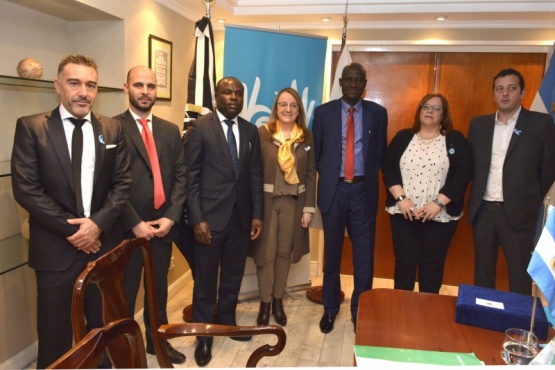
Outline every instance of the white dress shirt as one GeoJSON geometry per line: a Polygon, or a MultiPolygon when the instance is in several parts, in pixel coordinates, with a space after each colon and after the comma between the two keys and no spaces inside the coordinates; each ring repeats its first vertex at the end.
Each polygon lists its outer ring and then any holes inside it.
{"type": "MultiPolygon", "coordinates": [[[[88,120],[82,125],[83,139],[83,153],[81,167],[81,184],[82,202],[85,216],[90,218],[95,164],[95,141],[90,111],[83,119],[88,120]]],[[[70,157],[72,157],[72,137],[75,126],[68,118],[73,118],[72,114],[68,112],[62,104],[61,104],[59,109],[64,129],[70,157]]]]}
{"type": "Polygon", "coordinates": [[[483,199],[487,201],[503,201],[503,167],[507,151],[521,108],[508,121],[506,125],[498,120],[498,111],[495,118],[495,123],[492,146],[492,151],[490,167],[486,189],[483,199]]]}

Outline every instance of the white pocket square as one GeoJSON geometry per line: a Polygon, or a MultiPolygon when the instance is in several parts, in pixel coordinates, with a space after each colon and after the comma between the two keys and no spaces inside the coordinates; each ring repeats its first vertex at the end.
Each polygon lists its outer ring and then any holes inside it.
{"type": "Polygon", "coordinates": [[[107,146],[106,144],[106,149],[111,149],[116,147],[118,145],[114,144],[108,144],[107,146]]]}

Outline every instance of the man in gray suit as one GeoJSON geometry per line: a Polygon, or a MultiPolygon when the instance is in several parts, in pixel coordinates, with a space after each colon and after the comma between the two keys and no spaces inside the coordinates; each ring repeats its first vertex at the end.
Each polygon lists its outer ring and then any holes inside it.
{"type": "MultiPolygon", "coordinates": [[[[60,106],[49,112],[18,118],[11,161],[12,184],[14,196],[18,203],[29,212],[30,237],[29,242],[29,266],[35,270],[37,285],[37,314],[38,348],[37,369],[46,368],[72,347],[71,305],[73,289],[76,279],[89,262],[98,258],[122,241],[121,227],[118,219],[129,194],[131,181],[128,152],[120,124],[115,120],[91,112],[98,91],[96,63],[91,58],[78,54],[67,55],[60,63],[54,86],[61,99],[60,106]]],[[[88,328],[103,326],[100,292],[92,285],[85,299],[88,328]]]]}
{"type": "MultiPolygon", "coordinates": [[[[244,87],[235,77],[225,77],[217,83],[215,95],[217,110],[196,120],[186,133],[184,146],[185,150],[187,188],[186,193],[189,225],[193,225],[195,238],[194,249],[195,281],[193,295],[193,322],[211,323],[217,307],[217,324],[236,325],[235,312],[246,259],[249,241],[259,238],[263,225],[263,195],[260,147],[257,127],[237,115],[242,111],[244,87]]],[[[194,358],[199,366],[206,366],[211,358],[212,338],[199,336],[194,358]]],[[[234,340],[245,340],[245,337],[239,337],[234,340]]]]}
{"type": "Polygon", "coordinates": [[[497,113],[473,118],[470,124],[468,139],[473,151],[475,164],[475,172],[468,205],[468,219],[473,227],[473,237],[475,253],[475,285],[495,289],[496,279],[496,264],[500,243],[507,261],[510,291],[525,294],[531,294],[531,278],[526,271],[534,248],[534,238],[541,203],[555,179],[555,126],[551,117],[547,114],[529,111],[521,106],[521,101],[525,91],[525,82],[520,72],[510,68],[501,70],[493,79],[493,98],[498,108],[497,113]]]}
{"type": "MultiPolygon", "coordinates": [[[[125,238],[141,237],[149,240],[152,247],[152,254],[159,318],[162,324],[168,324],[166,308],[167,303],[168,283],[167,277],[172,253],[172,243],[177,236],[179,223],[185,198],[185,166],[182,143],[178,126],[151,114],[157,95],[157,83],[155,73],[150,69],[142,65],[130,69],[124,89],[129,99],[129,109],[116,117],[121,123],[129,149],[133,181],[130,197],[122,212],[122,222],[125,238]],[[157,185],[161,185],[160,194],[161,199],[157,199],[157,185]],[[149,148],[149,138],[153,140],[153,149],[149,148]],[[161,180],[158,184],[157,177],[161,180]]],[[[134,315],[136,298],[140,284],[144,262],[140,251],[135,251],[126,269],[124,287],[130,316],[134,315]]],[[[150,326],[149,313],[145,294],[144,307],[144,318],[146,334],[146,353],[155,354],[150,326]]],[[[183,363],[186,357],[166,342],[166,350],[172,363],[183,363]]]]}

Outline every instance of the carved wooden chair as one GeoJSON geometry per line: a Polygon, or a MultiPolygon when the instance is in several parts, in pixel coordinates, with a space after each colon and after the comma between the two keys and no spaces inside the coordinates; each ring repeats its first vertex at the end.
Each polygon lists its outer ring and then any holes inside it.
{"type": "Polygon", "coordinates": [[[87,335],[65,354],[55,362],[49,366],[49,369],[84,369],[97,368],[103,361],[106,349],[112,362],[116,368],[148,368],[142,333],[138,323],[129,317],[124,319],[116,320],[101,328],[92,329],[87,335]]]}
{"type": "Polygon", "coordinates": [[[134,250],[141,249],[144,259],[144,272],[148,307],[149,307],[151,330],[153,334],[153,342],[158,362],[161,368],[173,368],[172,364],[168,357],[164,344],[167,339],[183,336],[246,336],[271,334],[277,336],[277,343],[273,345],[266,344],[258,348],[252,353],[247,362],[247,367],[255,367],[259,360],[266,356],[276,356],[284,349],[286,341],[286,333],[282,328],[276,325],[250,326],[232,326],[198,323],[184,323],[161,325],[158,313],[150,244],[146,239],[137,238],[122,241],[118,246],[95,261],[89,263],[77,280],[74,289],[72,307],[72,320],[75,342],[80,341],[86,334],[84,307],[85,288],[91,283],[95,283],[101,291],[103,299],[103,318],[105,323],[124,318],[128,318],[127,305],[123,291],[123,284],[125,268],[134,250]]]}

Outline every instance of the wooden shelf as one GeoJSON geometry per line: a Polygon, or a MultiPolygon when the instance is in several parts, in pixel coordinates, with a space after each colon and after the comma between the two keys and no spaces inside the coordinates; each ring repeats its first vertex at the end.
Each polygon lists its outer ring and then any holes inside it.
{"type": "MultiPolygon", "coordinates": [[[[54,90],[53,81],[48,80],[34,79],[23,78],[12,76],[0,75],[0,85],[33,88],[45,89],[54,90]]],[[[99,86],[98,88],[98,92],[123,92],[123,88],[118,88],[99,86]]]]}

